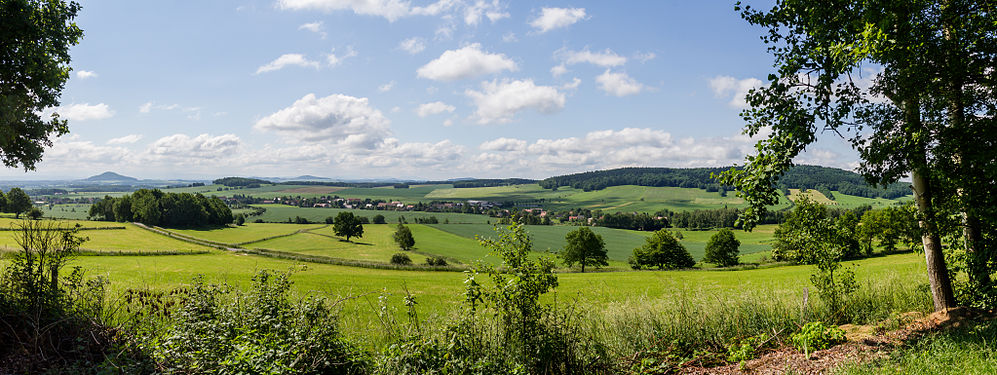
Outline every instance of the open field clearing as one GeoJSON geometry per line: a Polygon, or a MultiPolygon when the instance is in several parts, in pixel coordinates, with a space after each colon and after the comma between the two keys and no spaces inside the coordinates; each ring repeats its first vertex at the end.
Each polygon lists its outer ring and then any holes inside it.
{"type": "MultiPolygon", "coordinates": [[[[440,272],[381,270],[320,264],[311,264],[232,253],[214,253],[201,255],[151,257],[106,256],[102,257],[79,257],[73,264],[87,267],[92,275],[103,275],[109,277],[113,290],[120,291],[129,288],[149,288],[162,290],[186,285],[195,275],[203,274],[209,282],[224,282],[245,287],[254,273],[259,269],[298,270],[292,279],[299,294],[313,293],[337,298],[362,295],[367,297],[341,302],[343,329],[375,336],[380,328],[375,314],[378,293],[389,293],[393,309],[402,309],[401,297],[406,289],[418,298],[420,318],[431,320],[446,316],[459,306],[462,299],[464,274],[456,272],[440,272]]],[[[620,319],[625,315],[671,311],[677,300],[695,301],[715,304],[714,298],[744,298],[749,295],[767,301],[799,306],[807,289],[812,266],[788,266],[766,269],[734,271],[653,271],[559,274],[558,300],[578,302],[580,307],[620,319]]],[[[862,284],[875,280],[892,280],[911,285],[919,285],[926,282],[923,257],[919,254],[899,254],[850,262],[862,284]]],[[[908,303],[930,306],[930,300],[924,295],[925,301],[912,301],[908,303]]]]}
{"type": "Polygon", "coordinates": [[[404,216],[408,223],[414,223],[416,218],[423,218],[436,217],[441,223],[447,220],[451,223],[484,223],[493,222],[497,219],[482,215],[469,214],[411,211],[369,210],[299,207],[275,204],[253,205],[253,206],[266,208],[264,215],[248,217],[246,221],[253,221],[257,219],[261,219],[267,222],[284,222],[299,216],[313,222],[323,222],[328,217],[334,217],[339,213],[345,211],[370,219],[379,214],[384,216],[387,223],[397,223],[399,217],[404,216]]]}
{"type": "Polygon", "coordinates": [[[331,227],[323,228],[312,231],[250,244],[245,247],[277,250],[309,255],[315,255],[335,258],[385,263],[390,263],[390,259],[393,254],[402,252],[407,254],[414,264],[424,264],[427,256],[416,253],[403,251],[393,242],[392,235],[395,229],[393,225],[383,225],[364,225],[364,238],[353,238],[348,242],[335,236],[331,227]]]}
{"type": "Polygon", "coordinates": [[[817,203],[825,205],[830,205],[834,206],[839,204],[835,201],[829,198],[821,192],[813,189],[810,189],[804,192],[800,189],[788,189],[790,193],[787,197],[791,201],[795,202],[803,197],[807,197],[811,200],[817,203]]]}
{"type": "MultiPolygon", "coordinates": [[[[80,247],[87,250],[117,252],[138,252],[209,251],[214,249],[205,246],[194,244],[163,236],[138,227],[133,224],[127,223],[89,222],[80,222],[85,227],[98,227],[102,226],[123,227],[125,229],[91,230],[80,231],[80,235],[90,238],[80,247]]],[[[0,246],[6,250],[20,249],[14,237],[20,233],[16,231],[0,231],[0,246]]]]}
{"type": "Polygon", "coordinates": [[[234,226],[219,228],[191,229],[177,229],[165,228],[169,231],[196,238],[216,242],[231,244],[238,244],[261,240],[276,236],[292,234],[299,231],[320,228],[326,224],[307,224],[303,225],[295,224],[265,223],[247,223],[242,226],[234,226]]]}
{"type": "Polygon", "coordinates": [[[86,220],[88,217],[88,213],[90,208],[90,204],[58,204],[60,205],[55,205],[51,208],[47,205],[37,206],[44,212],[44,217],[51,218],[73,219],[80,220],[86,220]]]}

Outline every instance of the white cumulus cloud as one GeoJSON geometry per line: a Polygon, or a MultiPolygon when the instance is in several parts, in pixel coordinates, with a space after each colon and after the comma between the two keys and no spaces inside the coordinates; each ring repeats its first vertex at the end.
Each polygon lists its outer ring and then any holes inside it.
{"type": "Polygon", "coordinates": [[[493,23],[501,19],[510,17],[510,14],[504,10],[504,7],[499,0],[493,0],[490,2],[483,0],[476,0],[474,3],[466,7],[464,11],[464,20],[467,25],[477,25],[483,18],[487,18],[493,23]]]}
{"type": "Polygon", "coordinates": [[[383,17],[390,22],[406,17],[416,15],[437,15],[451,8],[456,4],[453,0],[441,0],[426,6],[412,6],[410,2],[401,0],[279,0],[277,3],[279,8],[291,10],[314,10],[328,12],[350,10],[357,14],[383,17]]]}
{"type": "Polygon", "coordinates": [[[569,26],[585,18],[587,13],[584,8],[542,8],[540,16],[530,22],[530,25],[536,29],[540,33],[545,33],[552,30],[569,26]]]}
{"type": "Polygon", "coordinates": [[[71,121],[77,121],[100,120],[109,118],[113,116],[115,112],[106,104],[102,103],[91,105],[87,102],[82,104],[74,104],[57,108],[55,112],[59,114],[63,119],[67,119],[71,121]]]}
{"type": "Polygon", "coordinates": [[[417,108],[416,113],[419,117],[425,117],[438,114],[445,112],[449,112],[452,113],[456,108],[443,102],[437,101],[422,104],[417,108]]]}
{"type": "Polygon", "coordinates": [[[553,87],[536,85],[532,80],[494,80],[490,82],[483,82],[481,91],[468,90],[464,93],[474,101],[477,107],[475,114],[478,124],[487,124],[495,122],[502,123],[511,121],[515,114],[526,109],[533,109],[542,113],[552,113],[562,110],[565,104],[565,95],[553,87]]]}
{"type": "Polygon", "coordinates": [[[502,137],[489,141],[483,142],[478,148],[484,151],[522,151],[526,150],[527,144],[526,140],[502,137]]]}
{"type": "Polygon", "coordinates": [[[456,50],[445,51],[440,57],[431,61],[417,70],[418,77],[441,81],[451,81],[506,71],[515,71],[517,67],[516,63],[502,54],[493,54],[481,50],[481,44],[475,43],[456,50]]]}
{"type": "Polygon", "coordinates": [[[328,54],[326,56],[328,66],[333,67],[338,65],[343,62],[343,60],[357,56],[357,52],[351,47],[347,47],[347,51],[343,54],[337,56],[334,49],[328,54]]]}
{"type": "Polygon", "coordinates": [[[396,83],[395,81],[391,81],[389,82],[379,86],[378,89],[379,92],[386,92],[391,91],[396,83]]]}
{"type": "Polygon", "coordinates": [[[565,65],[572,65],[582,63],[587,63],[603,67],[611,67],[623,65],[627,62],[627,58],[619,55],[609,49],[599,52],[593,52],[586,48],[581,51],[574,51],[563,48],[554,52],[555,56],[560,58],[565,65]]]}
{"type": "Polygon", "coordinates": [[[306,30],[319,35],[323,39],[327,38],[327,34],[323,28],[323,21],[315,21],[317,22],[306,23],[299,26],[298,30],[306,30]]]}
{"type": "Polygon", "coordinates": [[[599,88],[608,94],[614,95],[620,97],[637,94],[644,90],[645,86],[627,75],[626,73],[614,73],[607,69],[604,73],[596,77],[596,81],[599,85],[599,88]]]}
{"type": "Polygon", "coordinates": [[[426,48],[424,40],[422,38],[415,37],[404,40],[400,42],[398,48],[402,49],[410,54],[417,54],[422,51],[426,48]]]}
{"type": "Polygon", "coordinates": [[[96,78],[98,75],[96,72],[84,70],[81,70],[76,72],[76,77],[82,79],[96,78]]]}
{"type": "Polygon", "coordinates": [[[728,105],[735,108],[748,108],[745,97],[750,89],[760,87],[762,83],[761,80],[754,78],[739,79],[729,76],[717,76],[709,80],[709,84],[716,97],[730,98],[728,105]]]}
{"type": "Polygon", "coordinates": [[[282,69],[287,66],[293,66],[308,67],[318,69],[320,65],[317,61],[308,60],[304,55],[292,53],[293,54],[285,54],[265,65],[261,66],[257,69],[256,74],[274,71],[282,69]]]}
{"type": "Polygon", "coordinates": [[[259,130],[270,131],[281,134],[290,139],[310,142],[331,141],[343,146],[373,149],[390,134],[389,128],[390,122],[380,111],[370,106],[367,98],[360,98],[338,94],[319,98],[312,94],[307,94],[289,106],[257,121],[254,127],[259,130]]]}
{"type": "Polygon", "coordinates": [[[131,134],[120,137],[112,138],[105,143],[109,144],[129,144],[136,143],[144,137],[139,134],[131,134]]]}
{"type": "Polygon", "coordinates": [[[185,134],[174,134],[174,135],[163,137],[153,142],[149,147],[148,151],[150,155],[186,158],[214,158],[231,153],[241,145],[241,139],[233,134],[225,134],[216,136],[212,136],[208,134],[201,134],[195,137],[191,137],[185,134]]]}

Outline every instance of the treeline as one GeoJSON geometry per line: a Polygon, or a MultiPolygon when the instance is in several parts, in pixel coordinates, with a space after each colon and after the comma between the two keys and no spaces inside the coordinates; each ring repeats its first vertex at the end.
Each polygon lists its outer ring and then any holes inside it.
{"type": "Polygon", "coordinates": [[[539,185],[546,189],[554,189],[564,186],[568,186],[586,191],[601,190],[611,186],[632,185],[658,187],[673,187],[710,189],[716,191],[722,186],[711,178],[711,174],[717,174],[729,168],[649,168],[629,167],[609,170],[587,172],[551,177],[539,181],[539,185]]]}
{"type": "Polygon", "coordinates": [[[213,184],[218,185],[223,185],[229,187],[246,187],[255,186],[257,187],[262,184],[271,184],[271,182],[266,180],[252,178],[236,177],[227,177],[223,178],[220,178],[212,181],[213,184]]]}
{"type": "Polygon", "coordinates": [[[447,182],[440,182],[443,183],[451,183],[454,188],[470,188],[487,187],[504,186],[536,183],[537,180],[518,178],[509,178],[505,179],[480,179],[466,180],[447,182]]]}
{"type": "Polygon", "coordinates": [[[200,194],[163,192],[159,190],[140,189],[131,194],[116,198],[107,196],[92,205],[89,212],[90,218],[95,220],[125,222],[140,222],[147,225],[174,227],[194,227],[224,225],[233,222],[233,215],[230,208],[221,200],[216,197],[206,197],[200,194]]]}
{"type": "MultiPolygon", "coordinates": [[[[731,228],[739,229],[741,227],[736,223],[743,210],[727,207],[715,209],[703,209],[675,212],[668,210],[659,211],[656,215],[668,218],[670,226],[678,228],[696,229],[731,228]]],[[[768,210],[758,223],[761,224],[779,224],[783,222],[786,214],[786,211],[778,211],[768,210]]]]}
{"type": "MultiPolygon", "coordinates": [[[[609,170],[586,172],[552,177],[539,181],[540,186],[547,189],[554,189],[564,186],[568,186],[586,191],[599,190],[612,186],[629,185],[664,187],[699,188],[712,192],[718,191],[723,194],[734,189],[718,183],[712,176],[730,168],[646,168],[630,167],[609,170]]],[[[832,190],[844,194],[865,197],[894,199],[910,194],[909,183],[896,183],[884,188],[875,187],[867,183],[862,176],[856,173],[840,169],[820,166],[800,165],[790,169],[780,178],[777,187],[781,189],[816,189],[833,199],[832,190]]]]}
{"type": "Polygon", "coordinates": [[[779,178],[778,183],[779,188],[806,189],[815,189],[827,195],[833,190],[843,194],[864,197],[894,199],[911,194],[910,183],[895,183],[883,188],[876,187],[868,184],[862,176],[856,173],[835,168],[807,165],[800,165],[792,168],[779,178]]]}

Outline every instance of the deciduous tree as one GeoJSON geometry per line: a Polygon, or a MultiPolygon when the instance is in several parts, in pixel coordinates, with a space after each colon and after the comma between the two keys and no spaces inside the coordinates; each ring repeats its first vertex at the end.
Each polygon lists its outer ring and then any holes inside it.
{"type": "Polygon", "coordinates": [[[11,188],[7,195],[7,202],[6,206],[7,212],[15,213],[15,217],[19,217],[23,213],[29,210],[32,206],[32,202],[30,198],[22,189],[15,187],[16,188],[11,188]]]}
{"type": "Polygon", "coordinates": [[[608,257],[604,241],[601,235],[595,234],[589,227],[580,227],[579,229],[570,232],[566,235],[565,239],[567,243],[560,255],[565,265],[570,267],[577,263],[581,265],[581,272],[584,272],[586,266],[608,266],[608,257]]]}
{"type": "Polygon", "coordinates": [[[351,237],[361,238],[363,235],[363,227],[360,218],[354,215],[350,212],[343,211],[338,214],[335,219],[333,225],[334,233],[339,236],[344,236],[348,242],[351,237]]]}
{"type": "Polygon", "coordinates": [[[736,238],[733,232],[727,228],[723,228],[711,236],[705,248],[705,252],[704,261],[715,264],[721,267],[727,267],[739,264],[739,247],[741,243],[736,238]]]}
{"type": "Polygon", "coordinates": [[[410,250],[414,247],[415,241],[410,228],[399,223],[396,230],[393,235],[393,239],[400,248],[404,250],[410,250]]]}

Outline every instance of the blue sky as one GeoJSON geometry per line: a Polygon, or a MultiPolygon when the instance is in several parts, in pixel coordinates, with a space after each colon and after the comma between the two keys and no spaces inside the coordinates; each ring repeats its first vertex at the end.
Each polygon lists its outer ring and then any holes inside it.
{"type": "MultiPolygon", "coordinates": [[[[740,19],[729,1],[519,2],[492,0],[305,0],[152,2],[148,1],[85,1],[78,22],[86,37],[72,52],[74,71],[56,111],[70,120],[71,135],[59,138],[33,173],[10,168],[2,173],[9,178],[78,178],[108,170],[143,178],[210,178],[229,175],[278,176],[312,175],[351,178],[545,177],[558,174],[624,166],[719,166],[740,162],[754,143],[740,134],[743,93],[771,71],[771,60],[758,37],[763,32],[740,19]]],[[[844,142],[828,135],[797,161],[848,168],[857,159],[844,142]]]]}

